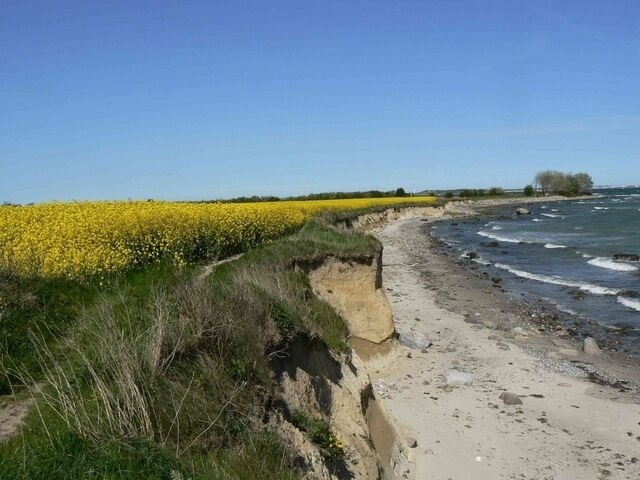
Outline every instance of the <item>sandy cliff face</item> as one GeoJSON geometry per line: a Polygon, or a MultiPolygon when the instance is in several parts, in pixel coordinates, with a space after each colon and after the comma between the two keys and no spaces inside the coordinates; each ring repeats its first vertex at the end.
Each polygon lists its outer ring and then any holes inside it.
{"type": "Polygon", "coordinates": [[[282,413],[275,419],[277,427],[296,455],[296,459],[307,473],[308,478],[328,480],[334,480],[346,478],[367,480],[379,478],[381,470],[365,414],[362,409],[363,399],[371,390],[370,380],[357,356],[337,356],[328,350],[324,344],[316,339],[300,336],[290,346],[289,356],[274,360],[273,365],[281,391],[282,413]],[[290,423],[290,416],[297,411],[305,412],[309,417],[326,419],[342,445],[345,453],[344,459],[337,461],[323,458],[321,451],[303,434],[290,423]]]}
{"type": "Polygon", "coordinates": [[[368,259],[340,259],[333,257],[329,257],[319,266],[309,272],[309,278],[313,289],[317,296],[326,301],[347,321],[351,336],[366,340],[374,343],[380,343],[390,338],[394,332],[391,306],[382,288],[382,253],[368,259]]]}

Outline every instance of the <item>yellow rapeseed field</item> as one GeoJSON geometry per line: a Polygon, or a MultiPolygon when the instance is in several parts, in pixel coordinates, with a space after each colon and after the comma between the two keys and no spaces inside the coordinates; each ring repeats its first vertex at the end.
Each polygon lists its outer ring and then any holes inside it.
{"type": "Polygon", "coordinates": [[[170,259],[178,265],[205,258],[218,257],[238,252],[296,230],[314,215],[324,210],[350,210],[381,206],[392,206],[410,202],[433,203],[434,197],[392,198],[240,203],[191,203],[140,201],[45,203],[27,206],[0,206],[0,270],[9,271],[28,276],[80,278],[88,276],[103,275],[149,264],[164,259],[170,259]]]}

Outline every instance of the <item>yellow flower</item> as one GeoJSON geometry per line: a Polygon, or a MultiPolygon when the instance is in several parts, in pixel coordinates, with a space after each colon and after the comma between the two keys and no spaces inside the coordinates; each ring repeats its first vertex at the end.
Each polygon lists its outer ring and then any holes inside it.
{"type": "Polygon", "coordinates": [[[0,206],[0,270],[10,270],[26,275],[75,278],[97,275],[104,275],[169,259],[180,266],[202,258],[229,255],[295,231],[316,214],[324,210],[345,211],[380,206],[393,206],[409,202],[434,203],[435,197],[406,197],[333,200],[264,202],[235,204],[231,203],[127,202],[93,202],[45,203],[22,207],[0,206]]]}

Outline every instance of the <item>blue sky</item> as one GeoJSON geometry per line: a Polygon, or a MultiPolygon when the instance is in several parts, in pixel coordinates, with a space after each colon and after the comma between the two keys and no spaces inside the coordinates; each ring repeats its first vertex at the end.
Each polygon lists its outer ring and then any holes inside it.
{"type": "Polygon", "coordinates": [[[289,195],[323,191],[396,188],[521,187],[543,168],[590,172],[598,184],[640,183],[640,2],[634,1],[335,1],[194,2],[185,0],[178,2],[4,2],[0,8],[0,201],[26,202],[48,200],[123,198],[195,199],[257,194],[289,195]]]}

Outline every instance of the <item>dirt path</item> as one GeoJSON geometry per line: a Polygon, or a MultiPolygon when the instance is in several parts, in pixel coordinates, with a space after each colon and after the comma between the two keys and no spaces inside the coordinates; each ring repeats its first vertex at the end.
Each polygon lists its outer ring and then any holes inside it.
{"type": "Polygon", "coordinates": [[[0,442],[10,437],[16,433],[22,423],[22,421],[28,412],[29,408],[33,403],[31,398],[16,402],[8,401],[4,404],[0,404],[0,442]]]}
{"type": "MultiPolygon", "coordinates": [[[[640,478],[640,405],[635,391],[593,384],[578,365],[589,365],[591,360],[568,341],[543,335],[522,325],[506,298],[490,288],[483,288],[470,272],[452,268],[452,264],[429,250],[423,231],[425,223],[419,219],[407,219],[389,224],[377,234],[384,246],[384,284],[392,304],[397,332],[415,342],[412,348],[400,346],[384,368],[371,372],[375,390],[387,410],[398,422],[405,436],[417,439],[417,446],[410,450],[415,465],[411,475],[417,479],[619,479],[640,478]],[[471,385],[447,386],[443,377],[452,369],[472,374],[471,385]],[[523,404],[507,406],[499,396],[506,391],[517,394],[523,404]]],[[[631,376],[631,384],[638,381],[632,365],[619,365],[617,373],[631,376]]]]}

